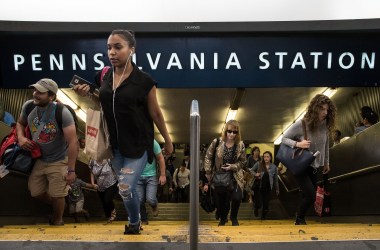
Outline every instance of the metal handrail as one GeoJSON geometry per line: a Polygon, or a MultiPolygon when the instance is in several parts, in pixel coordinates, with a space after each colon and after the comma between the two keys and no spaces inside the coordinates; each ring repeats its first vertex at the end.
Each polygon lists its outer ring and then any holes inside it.
{"type": "Polygon", "coordinates": [[[190,221],[189,234],[190,241],[189,248],[191,250],[198,250],[198,237],[199,215],[199,188],[198,184],[199,180],[199,175],[200,145],[200,118],[198,101],[193,99],[190,112],[190,170],[190,202],[189,217],[190,221]]]}
{"type": "MultiPolygon", "coordinates": [[[[329,178],[328,177],[328,182],[331,183],[335,183],[340,180],[346,179],[354,177],[361,175],[368,174],[373,172],[380,171],[380,165],[376,165],[368,167],[358,170],[354,171],[344,174],[329,178]]],[[[291,189],[288,189],[286,185],[281,178],[281,177],[279,174],[278,177],[279,180],[283,185],[285,189],[288,193],[292,192],[299,191],[299,187],[291,189]]],[[[318,184],[322,183],[324,181],[319,181],[318,184]]]]}

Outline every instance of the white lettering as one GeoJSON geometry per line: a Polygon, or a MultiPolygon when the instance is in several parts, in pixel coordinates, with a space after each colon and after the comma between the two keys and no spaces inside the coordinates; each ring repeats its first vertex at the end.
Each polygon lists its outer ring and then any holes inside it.
{"type": "Polygon", "coordinates": [[[311,52],[310,55],[313,56],[314,56],[314,69],[318,69],[318,57],[324,54],[321,52],[311,52]]]}
{"type": "Polygon", "coordinates": [[[332,54],[330,51],[328,54],[327,68],[330,69],[331,69],[332,65],[332,54]]]}
{"type": "Polygon", "coordinates": [[[261,69],[265,69],[269,68],[270,64],[268,60],[264,58],[264,56],[268,56],[270,54],[267,52],[263,52],[259,54],[259,60],[265,64],[261,66],[258,67],[261,69]]]}
{"type": "Polygon", "coordinates": [[[51,54],[50,57],[50,70],[54,70],[54,63],[55,65],[58,69],[58,70],[62,70],[64,69],[63,66],[63,55],[61,54],[59,54],[59,59],[58,61],[56,57],[54,56],[56,55],[51,54]]]}
{"type": "Polygon", "coordinates": [[[214,53],[214,69],[218,69],[218,53],[214,53]]]}
{"type": "Polygon", "coordinates": [[[237,53],[231,53],[226,66],[226,69],[228,69],[232,66],[236,66],[238,68],[236,69],[241,69],[240,63],[236,54],[237,53]]]}
{"type": "Polygon", "coordinates": [[[306,67],[306,66],[301,52],[298,52],[295,57],[292,64],[291,69],[294,69],[296,65],[297,66],[301,66],[304,70],[306,67]]]}
{"type": "Polygon", "coordinates": [[[42,71],[42,68],[41,67],[37,67],[38,64],[41,64],[41,61],[37,59],[41,57],[41,55],[39,54],[32,54],[31,58],[32,60],[32,69],[35,71],[42,71]]]}
{"type": "Polygon", "coordinates": [[[155,60],[153,63],[152,57],[150,53],[145,54],[147,55],[148,61],[150,66],[152,70],[156,70],[160,59],[161,53],[157,53],[157,55],[155,60]]]}
{"type": "Polygon", "coordinates": [[[369,68],[372,69],[374,69],[375,63],[375,52],[372,52],[371,57],[371,58],[370,60],[368,54],[363,52],[362,54],[361,67],[363,70],[365,67],[365,63],[367,63],[369,68]]]}
{"type": "Polygon", "coordinates": [[[85,54],[82,54],[81,57],[82,57],[80,61],[79,57],[75,54],[73,54],[72,57],[72,62],[73,70],[77,70],[77,65],[79,66],[81,70],[86,70],[86,65],[85,54]]]}
{"type": "Polygon", "coordinates": [[[339,58],[339,63],[340,67],[344,69],[348,69],[352,67],[354,63],[354,58],[353,54],[349,52],[344,52],[346,53],[341,54],[339,58]],[[348,65],[344,65],[343,63],[344,57],[345,57],[348,56],[350,60],[349,64],[348,65]]]}
{"type": "Polygon", "coordinates": [[[201,53],[201,57],[200,61],[199,59],[195,53],[191,53],[190,56],[190,69],[193,70],[194,70],[195,66],[194,68],[195,63],[197,64],[199,69],[205,69],[204,64],[204,53],[201,53]]]}
{"type": "Polygon", "coordinates": [[[94,68],[96,70],[100,70],[104,68],[104,66],[105,66],[103,61],[98,58],[103,57],[105,56],[101,53],[97,53],[93,56],[94,62],[98,64],[98,66],[94,68]]]}
{"type": "Polygon", "coordinates": [[[276,52],[275,55],[278,56],[279,56],[279,69],[282,69],[283,67],[283,56],[288,55],[288,53],[286,52],[276,52]]]}
{"type": "Polygon", "coordinates": [[[14,57],[14,67],[15,71],[18,71],[19,70],[19,66],[22,65],[25,61],[25,60],[24,56],[17,54],[16,54],[12,57],[14,57]]]}
{"type": "Polygon", "coordinates": [[[182,65],[181,64],[178,56],[177,53],[172,53],[172,54],[169,60],[167,67],[168,70],[172,68],[170,67],[178,67],[178,69],[182,69],[182,65]]]}

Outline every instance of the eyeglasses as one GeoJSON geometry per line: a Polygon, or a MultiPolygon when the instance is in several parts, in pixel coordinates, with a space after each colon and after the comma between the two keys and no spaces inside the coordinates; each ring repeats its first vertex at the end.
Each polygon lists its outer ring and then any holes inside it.
{"type": "Polygon", "coordinates": [[[227,133],[231,133],[236,134],[240,131],[237,131],[227,130],[227,133]]]}

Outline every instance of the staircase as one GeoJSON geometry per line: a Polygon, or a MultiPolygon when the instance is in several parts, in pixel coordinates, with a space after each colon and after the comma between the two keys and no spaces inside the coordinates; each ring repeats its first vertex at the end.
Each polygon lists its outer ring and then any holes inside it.
{"type": "MultiPolygon", "coordinates": [[[[146,206],[149,220],[154,221],[185,221],[189,220],[189,203],[159,203],[159,214],[157,217],[153,217],[151,213],[151,208],[147,203],[146,206]]],[[[280,201],[277,199],[272,199],[269,206],[270,209],[267,216],[267,219],[288,219],[288,216],[280,201]]],[[[238,215],[238,219],[243,220],[260,219],[254,217],[253,212],[253,203],[241,203],[238,215]]],[[[118,213],[118,220],[127,220],[127,216],[123,205],[121,200],[116,200],[115,203],[116,209],[118,213]]],[[[215,213],[206,213],[199,205],[199,215],[200,221],[215,221],[215,213]]]]}

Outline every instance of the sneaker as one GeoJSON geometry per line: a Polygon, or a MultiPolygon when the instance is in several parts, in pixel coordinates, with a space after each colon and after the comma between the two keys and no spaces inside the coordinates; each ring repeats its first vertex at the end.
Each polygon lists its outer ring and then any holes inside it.
{"type": "Polygon", "coordinates": [[[152,207],[152,213],[153,217],[157,217],[159,213],[158,206],[157,204],[155,207],[152,207]]]}
{"type": "Polygon", "coordinates": [[[231,218],[232,226],[239,226],[239,223],[237,219],[235,218],[231,218]]]}
{"type": "Polygon", "coordinates": [[[307,225],[307,224],[304,218],[296,217],[295,224],[296,225],[307,225]]]}
{"type": "Polygon", "coordinates": [[[140,230],[142,230],[141,225],[141,220],[138,224],[134,225],[125,225],[125,229],[124,233],[125,235],[132,234],[136,234],[134,235],[140,234],[140,230]]]}

